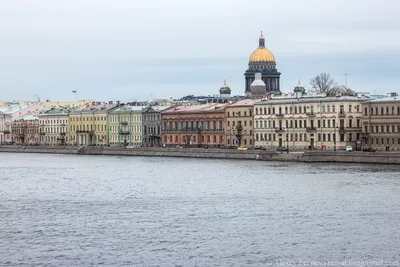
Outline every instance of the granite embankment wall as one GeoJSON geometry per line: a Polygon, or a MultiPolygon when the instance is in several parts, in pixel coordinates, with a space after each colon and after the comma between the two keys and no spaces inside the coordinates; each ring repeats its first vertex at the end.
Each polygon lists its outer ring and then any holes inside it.
{"type": "Polygon", "coordinates": [[[400,164],[400,152],[377,152],[373,153],[365,152],[349,152],[339,151],[335,152],[331,151],[306,151],[303,153],[282,153],[274,151],[265,151],[249,150],[245,151],[216,149],[178,148],[141,148],[129,149],[122,147],[87,147],[65,146],[61,147],[55,146],[43,146],[39,147],[33,146],[28,146],[24,148],[20,146],[0,146],[0,152],[25,153],[39,153],[62,154],[93,155],[108,155],[131,156],[178,157],[202,158],[254,160],[275,161],[319,162],[366,163],[395,164],[400,164]]]}
{"type": "Polygon", "coordinates": [[[60,154],[78,154],[78,150],[77,152],[78,147],[76,146],[29,146],[23,147],[19,145],[15,145],[11,146],[0,146],[0,152],[21,153],[39,153],[60,154]]]}

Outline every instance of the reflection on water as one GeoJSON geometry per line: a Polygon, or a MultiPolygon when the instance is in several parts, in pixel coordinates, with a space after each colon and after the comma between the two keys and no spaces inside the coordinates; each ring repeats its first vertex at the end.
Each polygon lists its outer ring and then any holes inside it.
{"type": "Polygon", "coordinates": [[[223,160],[59,155],[0,154],[0,265],[13,266],[90,266],[264,266],[281,261],[338,260],[399,260],[400,221],[400,167],[387,165],[313,164],[223,160]]]}

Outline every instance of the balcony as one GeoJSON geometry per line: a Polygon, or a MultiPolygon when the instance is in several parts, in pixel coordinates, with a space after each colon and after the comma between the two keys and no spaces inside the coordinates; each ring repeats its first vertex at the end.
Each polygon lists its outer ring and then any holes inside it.
{"type": "Polygon", "coordinates": [[[44,132],[40,132],[41,137],[42,136],[45,136],[47,134],[44,132]]]}
{"type": "Polygon", "coordinates": [[[307,127],[306,130],[308,132],[316,132],[316,127],[307,127]]]}
{"type": "Polygon", "coordinates": [[[277,133],[281,133],[285,131],[281,128],[275,128],[275,132],[277,133]]]}
{"type": "Polygon", "coordinates": [[[130,131],[126,131],[120,130],[119,133],[119,135],[129,135],[130,133],[130,131]]]}
{"type": "Polygon", "coordinates": [[[126,126],[128,125],[128,122],[123,121],[125,122],[120,122],[121,125],[126,126]]]}
{"type": "Polygon", "coordinates": [[[12,133],[8,130],[4,130],[3,133],[5,134],[9,134],[12,133]]]}
{"type": "Polygon", "coordinates": [[[61,132],[60,134],[61,136],[65,136],[67,134],[65,132],[61,132]]]}
{"type": "Polygon", "coordinates": [[[346,132],[345,128],[341,127],[339,129],[339,133],[342,134],[346,133],[346,132]]]}
{"type": "Polygon", "coordinates": [[[346,115],[347,114],[343,111],[340,111],[338,115],[340,116],[338,117],[345,117],[346,115]]]}
{"type": "Polygon", "coordinates": [[[86,130],[77,130],[76,133],[79,134],[94,134],[94,131],[86,130]]]}
{"type": "Polygon", "coordinates": [[[368,138],[369,137],[369,133],[362,133],[360,134],[361,138],[368,138]]]}
{"type": "Polygon", "coordinates": [[[311,118],[315,118],[315,113],[313,112],[309,112],[311,113],[306,113],[307,117],[311,118]]]}
{"type": "Polygon", "coordinates": [[[282,114],[276,114],[276,118],[281,119],[285,118],[284,117],[284,115],[282,114]]]}

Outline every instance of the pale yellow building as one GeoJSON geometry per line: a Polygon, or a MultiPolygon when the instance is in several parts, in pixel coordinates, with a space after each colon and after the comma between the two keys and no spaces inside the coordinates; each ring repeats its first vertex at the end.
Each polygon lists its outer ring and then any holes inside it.
{"type": "Polygon", "coordinates": [[[287,147],[290,149],[325,149],[329,150],[340,149],[345,149],[346,146],[352,146],[354,150],[356,147],[361,145],[362,119],[362,111],[361,104],[368,99],[365,97],[341,96],[335,97],[327,97],[324,95],[304,95],[300,94],[283,95],[259,102],[254,104],[254,122],[255,144],[270,148],[287,147]]]}
{"type": "Polygon", "coordinates": [[[225,131],[226,139],[226,145],[250,146],[254,145],[253,108],[254,104],[260,101],[260,99],[244,99],[229,105],[225,108],[225,113],[226,127],[225,131]]]}
{"type": "Polygon", "coordinates": [[[400,99],[397,94],[391,94],[394,96],[374,99],[363,103],[362,106],[363,115],[362,120],[362,137],[366,147],[370,147],[374,149],[384,151],[388,149],[390,151],[400,151],[400,99]]]}
{"type": "Polygon", "coordinates": [[[109,145],[108,116],[112,109],[119,105],[119,103],[113,103],[111,100],[108,104],[99,102],[94,102],[90,105],[77,109],[69,114],[69,136],[70,144],[79,145],[109,145]]]}

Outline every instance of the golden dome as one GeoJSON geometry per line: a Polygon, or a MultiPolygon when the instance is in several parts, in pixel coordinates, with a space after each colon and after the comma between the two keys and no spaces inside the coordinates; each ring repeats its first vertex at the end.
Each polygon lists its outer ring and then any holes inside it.
{"type": "Polygon", "coordinates": [[[275,58],[271,51],[264,47],[259,47],[252,53],[249,59],[250,64],[251,63],[262,62],[276,62],[275,59],[275,58]]]}
{"type": "Polygon", "coordinates": [[[224,80],[224,85],[220,88],[229,88],[227,84],[226,85],[226,80],[224,80]]]}
{"type": "Polygon", "coordinates": [[[275,58],[271,51],[266,48],[265,45],[265,39],[261,32],[261,36],[259,38],[259,46],[251,55],[249,59],[249,63],[269,62],[274,62],[275,64],[275,58]]]}

